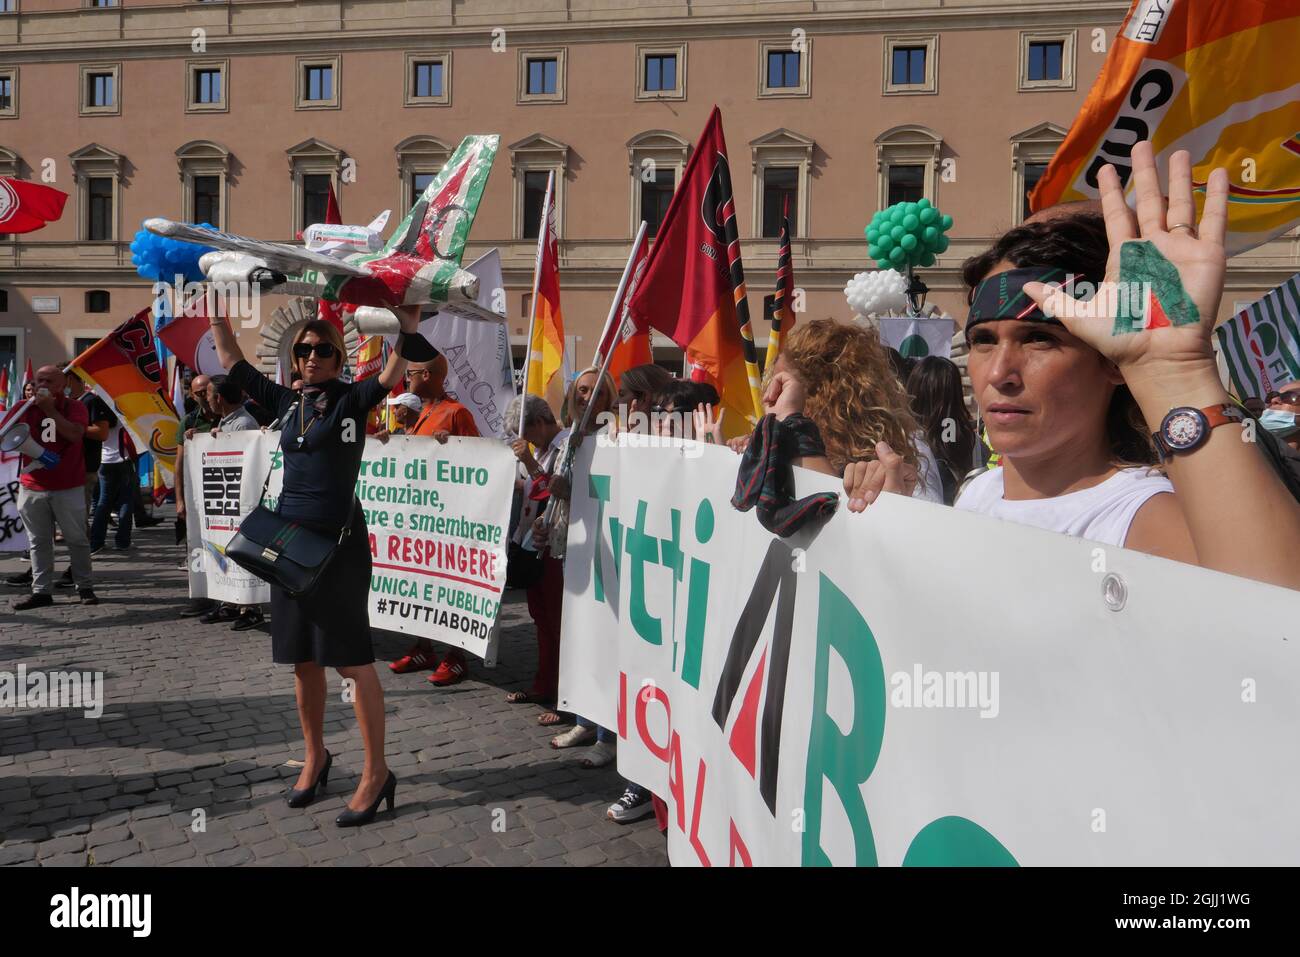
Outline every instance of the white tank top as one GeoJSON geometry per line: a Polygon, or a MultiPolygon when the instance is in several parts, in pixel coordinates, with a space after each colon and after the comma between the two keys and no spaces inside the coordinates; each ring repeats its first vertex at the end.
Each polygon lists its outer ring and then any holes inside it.
{"type": "Polygon", "coordinates": [[[1124,546],[1130,526],[1139,509],[1154,495],[1174,492],[1172,483],[1164,476],[1145,467],[1123,469],[1095,487],[1050,498],[1011,501],[1004,499],[1004,471],[1000,467],[989,470],[972,480],[955,504],[957,508],[1119,547],[1124,546]]]}

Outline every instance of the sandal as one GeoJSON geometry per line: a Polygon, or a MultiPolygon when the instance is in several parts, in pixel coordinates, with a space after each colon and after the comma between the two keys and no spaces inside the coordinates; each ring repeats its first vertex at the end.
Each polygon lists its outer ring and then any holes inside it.
{"type": "Polygon", "coordinates": [[[588,744],[595,739],[597,733],[595,727],[589,728],[577,725],[552,739],[550,744],[553,749],[564,749],[588,744]]]}
{"type": "Polygon", "coordinates": [[[539,715],[537,719],[537,723],[542,726],[547,727],[556,726],[568,722],[564,715],[558,712],[548,710],[539,715]]]}
{"type": "Polygon", "coordinates": [[[506,697],[506,702],[513,704],[520,704],[535,703],[544,705],[550,707],[554,702],[554,695],[542,695],[529,691],[516,691],[509,693],[506,697]]]}
{"type": "Polygon", "coordinates": [[[614,762],[616,757],[615,746],[611,743],[598,741],[580,761],[581,766],[588,769],[594,769],[604,767],[614,762]]]}

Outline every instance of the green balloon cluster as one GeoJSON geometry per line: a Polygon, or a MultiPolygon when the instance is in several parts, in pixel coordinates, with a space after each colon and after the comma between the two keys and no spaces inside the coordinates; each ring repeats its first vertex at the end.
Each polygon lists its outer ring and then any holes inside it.
{"type": "Polygon", "coordinates": [[[945,234],[953,224],[952,217],[943,214],[927,200],[923,198],[916,202],[901,202],[876,213],[865,231],[869,246],[869,254],[881,269],[894,269],[904,274],[909,267],[929,267],[934,265],[937,255],[948,250],[949,240],[945,234]]]}

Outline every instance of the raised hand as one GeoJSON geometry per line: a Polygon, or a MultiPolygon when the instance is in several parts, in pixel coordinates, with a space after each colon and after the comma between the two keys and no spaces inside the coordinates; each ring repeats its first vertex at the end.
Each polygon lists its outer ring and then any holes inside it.
{"type": "Polygon", "coordinates": [[[715,418],[714,407],[710,405],[702,405],[695,408],[692,413],[695,434],[697,439],[708,444],[722,444],[722,418],[725,413],[725,409],[719,409],[715,418]]]}
{"type": "Polygon", "coordinates": [[[774,414],[779,419],[783,419],[792,414],[802,413],[806,402],[806,390],[803,383],[793,374],[787,371],[777,371],[771,378],[762,396],[765,413],[774,414]]]}
{"type": "Polygon", "coordinates": [[[882,441],[876,444],[877,459],[873,461],[849,463],[845,469],[843,479],[845,492],[848,498],[848,509],[853,512],[860,512],[877,500],[882,492],[891,492],[899,494],[910,494],[908,471],[913,487],[916,480],[915,470],[909,470],[903,458],[886,443],[882,441]]]}
{"type": "Polygon", "coordinates": [[[1215,169],[1209,177],[1202,216],[1198,227],[1190,155],[1185,151],[1174,152],[1169,161],[1169,200],[1166,208],[1150,143],[1142,142],[1132,152],[1136,213],[1127,206],[1119,177],[1112,165],[1101,168],[1098,178],[1110,249],[1106,280],[1090,303],[1073,299],[1066,291],[1029,283],[1024,290],[1050,315],[1057,317],[1071,333],[1117,364],[1131,387],[1140,384],[1133,380],[1165,379],[1191,368],[1215,364],[1210,340],[1222,294],[1226,264],[1228,177],[1225,170],[1215,169]]]}

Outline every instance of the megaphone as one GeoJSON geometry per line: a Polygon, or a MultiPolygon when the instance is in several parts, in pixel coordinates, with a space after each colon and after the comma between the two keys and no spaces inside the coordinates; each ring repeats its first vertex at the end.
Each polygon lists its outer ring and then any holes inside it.
{"type": "Polygon", "coordinates": [[[21,473],[29,473],[40,469],[56,467],[61,459],[57,453],[46,449],[30,435],[30,427],[24,423],[19,423],[11,428],[0,441],[0,452],[8,454],[19,452],[33,460],[21,469],[21,473]]]}

